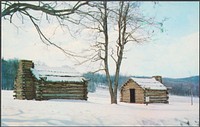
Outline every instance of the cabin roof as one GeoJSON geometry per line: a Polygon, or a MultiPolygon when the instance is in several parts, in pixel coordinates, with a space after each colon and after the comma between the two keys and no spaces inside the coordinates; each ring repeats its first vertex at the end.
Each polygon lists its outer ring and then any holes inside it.
{"type": "Polygon", "coordinates": [[[55,82],[83,82],[85,80],[84,77],[80,76],[82,75],[74,69],[70,67],[66,66],[62,67],[49,67],[45,65],[34,65],[34,68],[31,68],[31,70],[34,76],[39,80],[42,78],[46,80],[44,81],[55,82]]]}
{"type": "Polygon", "coordinates": [[[139,78],[131,77],[132,80],[135,81],[138,85],[144,89],[147,88],[145,89],[158,90],[167,90],[167,87],[166,87],[161,83],[154,78],[139,78]]]}

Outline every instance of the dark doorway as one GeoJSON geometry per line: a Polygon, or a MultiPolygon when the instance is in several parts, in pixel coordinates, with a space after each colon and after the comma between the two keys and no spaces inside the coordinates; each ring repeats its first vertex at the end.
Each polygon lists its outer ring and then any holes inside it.
{"type": "Polygon", "coordinates": [[[131,103],[135,103],[135,89],[130,89],[130,101],[131,103]]]}

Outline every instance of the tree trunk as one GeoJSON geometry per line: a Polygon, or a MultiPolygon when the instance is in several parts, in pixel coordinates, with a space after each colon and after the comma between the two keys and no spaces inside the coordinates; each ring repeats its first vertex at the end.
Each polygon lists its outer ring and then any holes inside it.
{"type": "Polygon", "coordinates": [[[110,76],[108,62],[108,32],[107,23],[108,25],[107,20],[107,3],[105,0],[103,4],[104,5],[104,9],[103,22],[103,27],[104,33],[103,31],[105,38],[105,46],[104,44],[105,50],[105,55],[103,61],[104,61],[106,76],[109,88],[109,91],[111,99],[111,104],[115,102],[114,96],[115,97],[113,92],[112,83],[110,76]]]}

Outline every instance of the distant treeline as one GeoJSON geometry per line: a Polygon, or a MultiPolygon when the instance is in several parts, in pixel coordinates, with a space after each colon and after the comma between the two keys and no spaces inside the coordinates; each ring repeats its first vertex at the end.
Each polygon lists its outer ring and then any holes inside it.
{"type": "Polygon", "coordinates": [[[177,79],[169,78],[163,78],[163,84],[168,87],[172,87],[172,89],[170,91],[171,94],[178,95],[182,95],[186,96],[191,95],[191,91],[194,96],[199,96],[199,76],[191,76],[193,77],[183,78],[175,78],[177,79]],[[191,90],[192,88],[192,92],[191,90]]]}
{"type": "Polygon", "coordinates": [[[14,80],[17,73],[18,65],[18,60],[16,59],[7,60],[1,59],[1,76],[2,74],[1,79],[1,86],[3,90],[12,90],[14,85],[14,80]]]}
{"type": "MultiPolygon", "coordinates": [[[[195,96],[199,96],[199,76],[191,76],[193,77],[185,78],[178,78],[174,79],[172,78],[164,78],[162,79],[163,83],[166,87],[171,87],[170,94],[177,95],[186,96],[190,96],[191,94],[191,87],[192,89],[192,94],[195,96]]],[[[90,92],[91,92],[95,91],[97,86],[104,87],[109,87],[106,84],[106,76],[102,74],[96,74],[88,73],[83,76],[90,80],[88,86],[90,92]]],[[[124,76],[120,75],[119,80],[119,90],[121,87],[131,76],[124,76]]],[[[110,76],[112,77],[112,80],[114,80],[114,76],[110,76]]]]}
{"type": "MultiPolygon", "coordinates": [[[[191,87],[192,89],[192,94],[195,96],[199,96],[199,76],[192,76],[194,77],[184,78],[178,78],[174,79],[170,78],[163,78],[163,84],[168,87],[172,87],[171,91],[170,89],[170,94],[187,96],[191,95],[191,87]]],[[[1,59],[2,68],[1,69],[2,78],[1,81],[1,85],[3,90],[13,90],[14,82],[15,77],[17,72],[18,66],[18,60],[16,59],[7,60],[1,59]]],[[[89,80],[88,85],[88,90],[89,92],[93,92],[95,91],[97,87],[104,87],[108,88],[107,84],[106,83],[106,76],[103,74],[95,73],[87,73],[83,75],[85,76],[84,77],[89,80]]],[[[132,76],[126,76],[120,75],[119,80],[119,90],[123,84],[124,83],[132,76]]],[[[112,80],[114,80],[114,76],[111,76],[112,80]]]]}

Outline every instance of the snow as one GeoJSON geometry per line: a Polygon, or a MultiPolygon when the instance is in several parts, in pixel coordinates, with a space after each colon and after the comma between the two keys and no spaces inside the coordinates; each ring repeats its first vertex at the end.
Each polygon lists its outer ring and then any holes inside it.
{"type": "Polygon", "coordinates": [[[81,125],[88,126],[110,126],[108,125],[117,126],[129,126],[144,126],[148,125],[157,126],[199,126],[199,98],[194,98],[194,102],[192,106],[190,102],[190,97],[175,96],[169,95],[169,104],[148,104],[150,105],[118,102],[118,104],[110,104],[110,101],[108,89],[100,89],[99,87],[95,93],[88,93],[88,101],[80,100],[73,100],[55,99],[43,101],[27,100],[14,100],[12,96],[13,95],[13,91],[2,90],[1,119],[2,119],[1,126],[65,126],[74,126],[72,125],[81,126],[81,125]]]}
{"type": "Polygon", "coordinates": [[[66,82],[64,81],[71,82],[83,82],[85,79],[82,77],[66,77],[52,76],[44,76],[47,78],[46,81],[59,82],[66,82]]]}
{"type": "Polygon", "coordinates": [[[67,66],[61,67],[49,67],[45,65],[35,65],[33,69],[32,67],[31,70],[34,76],[35,76],[39,81],[41,77],[45,78],[46,81],[59,82],[83,82],[85,80],[84,77],[80,76],[82,75],[74,69],[67,66]]]}
{"type": "Polygon", "coordinates": [[[132,77],[131,79],[134,81],[140,86],[144,89],[147,88],[147,89],[156,90],[167,90],[167,87],[166,87],[161,83],[154,78],[138,78],[132,77]]]}

